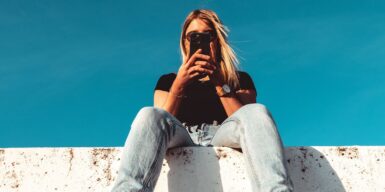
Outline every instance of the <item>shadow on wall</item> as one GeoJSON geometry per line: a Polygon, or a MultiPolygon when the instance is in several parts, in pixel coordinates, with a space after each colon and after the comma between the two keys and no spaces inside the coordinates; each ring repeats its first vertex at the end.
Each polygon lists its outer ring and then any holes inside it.
{"type": "MultiPolygon", "coordinates": [[[[166,158],[168,165],[170,169],[168,173],[168,192],[177,192],[186,191],[186,186],[194,187],[193,191],[223,191],[222,187],[222,183],[220,173],[220,168],[218,160],[216,155],[199,155],[200,159],[191,159],[196,155],[192,155],[193,151],[192,149],[181,148],[177,148],[167,152],[166,158]],[[185,169],[182,171],[179,169],[185,169]]],[[[210,150],[208,153],[216,154],[215,149],[210,147],[211,148],[204,148],[210,150]]],[[[207,152],[206,150],[203,152],[207,152]]]]}
{"type": "Polygon", "coordinates": [[[308,191],[317,192],[344,192],[346,191],[339,177],[328,161],[323,153],[312,147],[292,147],[285,149],[286,160],[286,164],[288,168],[289,173],[293,182],[295,191],[298,192],[310,192],[308,191]]]}

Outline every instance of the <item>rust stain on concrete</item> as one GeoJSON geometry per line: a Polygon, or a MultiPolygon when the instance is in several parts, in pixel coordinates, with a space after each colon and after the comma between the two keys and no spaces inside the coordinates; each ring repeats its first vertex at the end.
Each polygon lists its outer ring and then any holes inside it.
{"type": "Polygon", "coordinates": [[[98,167],[100,164],[100,160],[107,161],[107,166],[102,170],[108,182],[108,184],[110,184],[112,180],[111,167],[112,162],[113,164],[113,159],[111,156],[115,151],[117,149],[113,148],[96,148],[91,151],[93,165],[98,167]]]}
{"type": "Polygon", "coordinates": [[[191,149],[183,149],[182,154],[184,156],[188,157],[192,155],[193,154],[193,150],[191,149]]]}
{"type": "Polygon", "coordinates": [[[194,153],[192,149],[180,148],[182,149],[175,149],[167,150],[166,152],[166,156],[170,157],[170,156],[176,159],[180,159],[179,158],[183,159],[183,164],[190,164],[193,159],[193,153],[194,153]]]}
{"type": "MultiPolygon", "coordinates": [[[[18,177],[14,169],[11,170],[13,171],[7,171],[6,173],[6,177],[8,177],[10,181],[10,187],[13,188],[18,188],[20,186],[18,177]]],[[[14,167],[15,166],[15,162],[13,162],[10,164],[14,167]]]]}
{"type": "Polygon", "coordinates": [[[307,149],[303,147],[300,147],[299,150],[300,150],[302,154],[304,159],[308,158],[307,157],[307,149]]]}
{"type": "Polygon", "coordinates": [[[115,149],[113,148],[96,148],[91,151],[92,155],[93,163],[93,165],[97,166],[100,164],[98,164],[100,159],[103,160],[107,160],[108,157],[113,153],[114,153],[115,149]]]}
{"type": "Polygon", "coordinates": [[[4,156],[5,152],[3,149],[0,149],[0,162],[3,162],[5,158],[5,154],[4,156]]]}
{"type": "Polygon", "coordinates": [[[217,150],[216,148],[217,157],[218,159],[225,158],[227,157],[227,153],[221,149],[219,147],[217,150]]]}
{"type": "Polygon", "coordinates": [[[69,174],[72,169],[72,161],[74,157],[73,148],[70,148],[69,153],[70,158],[69,162],[70,166],[69,164],[69,170],[67,174],[68,176],[69,174]]]}
{"type": "Polygon", "coordinates": [[[346,157],[351,159],[355,159],[359,158],[358,148],[356,147],[337,147],[337,152],[339,157],[340,156],[346,157]]]}

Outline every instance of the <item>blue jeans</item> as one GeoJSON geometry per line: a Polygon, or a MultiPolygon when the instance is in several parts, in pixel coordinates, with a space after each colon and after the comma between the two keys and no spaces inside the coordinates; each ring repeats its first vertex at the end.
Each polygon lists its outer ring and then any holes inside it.
{"type": "Polygon", "coordinates": [[[130,132],[126,140],[122,153],[120,167],[118,171],[118,175],[111,192],[122,192],[153,191],[160,173],[164,157],[167,149],[184,146],[222,146],[241,149],[245,159],[245,168],[250,179],[252,191],[260,192],[282,192],[293,191],[293,185],[288,173],[284,160],[283,145],[274,121],[270,113],[264,105],[258,103],[248,104],[243,106],[226,119],[220,125],[210,124],[197,125],[188,127],[184,125],[171,114],[161,108],[153,107],[145,107],[140,110],[132,123],[130,132]]]}

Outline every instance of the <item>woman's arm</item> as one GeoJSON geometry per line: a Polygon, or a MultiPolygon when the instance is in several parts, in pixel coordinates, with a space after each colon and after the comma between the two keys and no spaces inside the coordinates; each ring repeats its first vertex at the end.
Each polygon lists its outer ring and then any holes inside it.
{"type": "MultiPolygon", "coordinates": [[[[244,84],[245,88],[237,90],[235,93],[233,91],[230,95],[223,97],[219,97],[227,115],[229,116],[231,115],[240,108],[244,105],[251,103],[256,103],[256,92],[251,78],[248,74],[244,73],[241,73],[242,78],[242,82],[239,82],[243,84],[244,84]]],[[[220,92],[224,83],[223,79],[218,71],[216,71],[213,75],[209,76],[211,81],[215,87],[217,93],[220,92]]]]}
{"type": "Polygon", "coordinates": [[[165,91],[156,90],[154,94],[154,106],[161,108],[167,111],[175,116],[178,111],[180,103],[184,96],[184,88],[193,81],[199,78],[199,76],[203,73],[209,74],[213,74],[215,67],[209,63],[195,62],[199,59],[209,60],[211,56],[201,54],[202,49],[198,49],[187,61],[187,62],[181,65],[179,69],[176,77],[171,87],[169,92],[165,91]]]}
{"type": "Polygon", "coordinates": [[[245,105],[251,103],[256,103],[256,91],[252,89],[243,89],[236,91],[237,98],[245,105]]]}
{"type": "Polygon", "coordinates": [[[180,97],[181,94],[182,96],[183,90],[184,89],[178,87],[177,83],[173,83],[172,88],[171,86],[170,92],[159,90],[155,90],[154,95],[154,106],[157,107],[161,108],[167,111],[173,115],[176,116],[177,113],[182,99],[184,98],[180,97]]]}
{"type": "MultiPolygon", "coordinates": [[[[253,90],[239,90],[234,94],[229,95],[231,96],[223,97],[219,97],[221,101],[222,105],[223,105],[227,115],[229,116],[239,109],[241,107],[244,105],[251,103],[256,103],[256,92],[253,90]]],[[[217,92],[222,87],[220,86],[216,86],[217,92]]]]}

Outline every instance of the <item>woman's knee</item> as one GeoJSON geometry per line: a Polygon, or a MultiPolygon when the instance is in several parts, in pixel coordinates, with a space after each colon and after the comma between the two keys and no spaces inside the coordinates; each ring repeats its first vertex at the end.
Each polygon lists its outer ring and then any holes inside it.
{"type": "Polygon", "coordinates": [[[274,121],[273,118],[270,112],[265,105],[258,103],[251,103],[253,104],[248,104],[243,106],[240,111],[238,115],[237,115],[241,122],[242,121],[248,121],[254,122],[252,123],[256,125],[260,124],[264,124],[266,120],[275,122],[274,121]]]}
{"type": "Polygon", "coordinates": [[[165,133],[166,128],[168,128],[168,121],[167,112],[159,108],[154,107],[150,106],[146,106],[146,107],[141,108],[138,112],[131,125],[129,135],[132,135],[128,137],[127,136],[126,144],[130,137],[131,138],[141,138],[134,141],[148,141],[148,139],[153,140],[164,135],[165,133]]]}
{"type": "Polygon", "coordinates": [[[167,112],[159,108],[150,106],[146,106],[146,107],[141,108],[137,114],[136,119],[139,119],[145,121],[158,121],[161,119],[166,117],[167,116],[167,112]]]}
{"type": "Polygon", "coordinates": [[[251,104],[247,104],[241,107],[242,112],[243,111],[247,114],[255,114],[253,113],[259,112],[269,114],[269,112],[266,106],[260,103],[249,103],[251,104]]]}
{"type": "Polygon", "coordinates": [[[164,120],[167,116],[167,112],[159,108],[150,106],[146,106],[146,107],[141,108],[137,114],[132,124],[132,127],[144,127],[142,126],[151,123],[160,124],[162,120],[164,120]]]}

